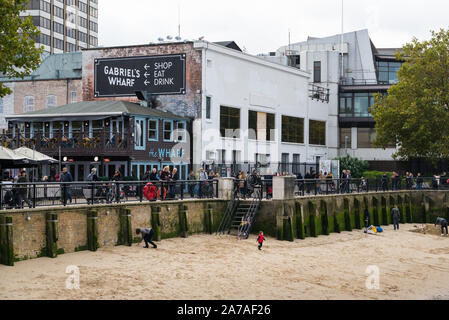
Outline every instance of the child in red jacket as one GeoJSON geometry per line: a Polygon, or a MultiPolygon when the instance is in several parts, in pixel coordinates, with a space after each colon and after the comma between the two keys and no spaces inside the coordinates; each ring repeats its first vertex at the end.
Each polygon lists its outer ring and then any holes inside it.
{"type": "Polygon", "coordinates": [[[260,231],[258,236],[257,241],[259,244],[258,249],[261,250],[261,248],[265,239],[265,238],[262,231],[260,231]]]}

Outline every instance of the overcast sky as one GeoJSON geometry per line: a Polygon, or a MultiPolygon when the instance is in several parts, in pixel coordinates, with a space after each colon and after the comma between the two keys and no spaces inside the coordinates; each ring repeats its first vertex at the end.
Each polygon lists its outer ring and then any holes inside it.
{"type": "MultiPolygon", "coordinates": [[[[204,36],[204,40],[213,41],[235,40],[241,48],[246,48],[247,52],[253,54],[274,51],[283,45],[288,44],[288,32],[290,28],[292,43],[306,40],[308,36],[323,37],[341,33],[341,0],[221,0],[99,0],[99,46],[112,46],[141,44],[156,42],[159,37],[174,36],[178,35],[178,7],[180,8],[181,38],[192,40],[204,36]]],[[[414,36],[421,40],[430,38],[429,30],[449,29],[449,1],[445,0],[344,0],[344,31],[348,32],[367,28],[374,45],[379,48],[400,47],[411,40],[414,36]]]]}

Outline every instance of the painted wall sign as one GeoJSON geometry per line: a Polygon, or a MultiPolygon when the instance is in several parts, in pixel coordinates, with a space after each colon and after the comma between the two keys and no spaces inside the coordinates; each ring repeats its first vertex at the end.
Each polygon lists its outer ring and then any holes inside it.
{"type": "Polygon", "coordinates": [[[147,91],[153,94],[186,94],[186,54],[174,54],[172,55],[165,55],[134,57],[108,58],[103,58],[95,59],[94,77],[95,85],[94,97],[105,97],[134,96],[136,91],[147,91]]]}

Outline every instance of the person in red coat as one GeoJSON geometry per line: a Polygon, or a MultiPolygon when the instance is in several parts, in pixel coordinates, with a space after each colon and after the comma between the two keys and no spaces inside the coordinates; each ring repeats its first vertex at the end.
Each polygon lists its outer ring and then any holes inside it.
{"type": "Polygon", "coordinates": [[[263,243],[265,240],[265,239],[264,235],[262,231],[260,231],[257,239],[258,244],[259,242],[258,249],[261,250],[263,243]]]}

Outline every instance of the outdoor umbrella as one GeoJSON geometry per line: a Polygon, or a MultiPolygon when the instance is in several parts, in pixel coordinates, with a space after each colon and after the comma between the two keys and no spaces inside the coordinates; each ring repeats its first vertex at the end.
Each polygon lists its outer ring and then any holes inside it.
{"type": "Polygon", "coordinates": [[[23,154],[19,154],[12,150],[4,147],[0,146],[0,166],[3,168],[15,168],[23,166],[27,166],[37,163],[23,154]]]}
{"type": "Polygon", "coordinates": [[[20,147],[22,148],[15,149],[14,152],[20,156],[24,156],[37,162],[40,164],[54,164],[59,162],[57,160],[42,153],[36,151],[32,149],[25,147],[20,147]]]}

